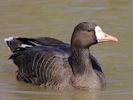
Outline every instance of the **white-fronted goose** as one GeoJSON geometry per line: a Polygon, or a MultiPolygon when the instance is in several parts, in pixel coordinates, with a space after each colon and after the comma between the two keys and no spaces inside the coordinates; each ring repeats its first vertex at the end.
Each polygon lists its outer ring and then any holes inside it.
{"type": "Polygon", "coordinates": [[[102,69],[97,61],[90,53],[90,46],[91,46],[100,42],[114,42],[119,41],[114,37],[109,35],[103,32],[101,28],[94,23],[86,22],[82,22],[75,27],[73,33],[72,32],[71,44],[68,44],[63,42],[56,39],[46,37],[38,38],[32,38],[14,37],[10,37],[5,39],[6,42],[8,46],[11,50],[12,51],[12,55],[10,57],[18,67],[17,76],[17,80],[25,82],[40,85],[44,84],[43,85],[49,88],[60,89],[77,88],[82,89],[86,89],[95,88],[97,89],[105,87],[105,78],[102,69]]]}

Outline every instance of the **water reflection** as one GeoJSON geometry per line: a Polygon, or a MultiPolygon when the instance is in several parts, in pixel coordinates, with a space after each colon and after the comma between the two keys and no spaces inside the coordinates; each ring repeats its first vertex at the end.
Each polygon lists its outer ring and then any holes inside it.
{"type": "Polygon", "coordinates": [[[21,86],[23,86],[23,90],[21,87],[21,90],[19,86],[17,90],[17,91],[12,92],[12,93],[14,96],[15,97],[23,99],[33,100],[33,98],[39,100],[44,100],[42,99],[49,100],[83,100],[81,99],[86,100],[98,100],[98,95],[100,91],[98,90],[91,90],[89,91],[79,90],[63,91],[57,91],[49,90],[44,88],[40,89],[40,87],[34,86],[36,87],[29,86],[29,87],[28,89],[26,85],[26,88],[24,88],[24,84],[21,86]]]}

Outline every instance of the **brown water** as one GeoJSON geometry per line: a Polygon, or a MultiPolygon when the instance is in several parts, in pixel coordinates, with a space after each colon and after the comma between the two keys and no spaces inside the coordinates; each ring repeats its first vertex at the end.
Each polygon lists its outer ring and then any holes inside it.
{"type": "Polygon", "coordinates": [[[44,100],[42,99],[49,100],[132,100],[133,98],[133,37],[133,5],[133,0],[0,0],[0,49],[1,47],[0,53],[1,57],[0,58],[0,100],[44,100]],[[7,47],[3,40],[5,37],[14,36],[23,36],[34,37],[47,36],[54,37],[63,41],[68,42],[70,41],[71,34],[75,25],[82,21],[89,21],[89,20],[93,21],[99,24],[105,32],[109,33],[119,38],[119,43],[106,43],[94,46],[91,50],[97,58],[103,67],[107,80],[107,86],[106,90],[102,91],[86,91],[78,90],[58,92],[50,90],[46,90],[45,88],[40,87],[29,84],[21,83],[16,81],[15,76],[16,66],[12,62],[7,59],[10,55],[10,51],[8,51],[7,47]]]}

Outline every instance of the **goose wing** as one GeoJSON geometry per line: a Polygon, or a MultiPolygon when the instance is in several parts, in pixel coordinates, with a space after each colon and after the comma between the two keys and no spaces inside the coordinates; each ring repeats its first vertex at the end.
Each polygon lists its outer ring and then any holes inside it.
{"type": "MultiPolygon", "coordinates": [[[[60,40],[48,37],[33,38],[17,37],[8,37],[10,38],[6,38],[5,40],[7,44],[11,50],[12,52],[18,50],[18,48],[21,50],[25,50],[26,48],[38,46],[49,46],[54,47],[60,49],[69,54],[71,54],[70,49],[70,45],[61,41],[60,40]]],[[[102,73],[103,73],[102,69],[100,65],[94,56],[93,57],[92,53],[90,58],[92,62],[93,68],[98,71],[102,73]]]]}
{"type": "MultiPolygon", "coordinates": [[[[53,85],[61,84],[62,83],[67,80],[68,81],[72,73],[71,70],[69,63],[68,58],[70,55],[62,50],[60,50],[60,49],[48,46],[37,46],[35,47],[27,48],[27,49],[22,51],[16,52],[9,58],[12,59],[13,59],[14,63],[18,66],[17,77],[18,80],[23,81],[30,83],[37,84],[43,84],[47,86],[51,86],[54,87],[53,85]],[[65,79],[64,77],[65,75],[65,79]]],[[[57,87],[59,86],[54,86],[57,87]]]]}

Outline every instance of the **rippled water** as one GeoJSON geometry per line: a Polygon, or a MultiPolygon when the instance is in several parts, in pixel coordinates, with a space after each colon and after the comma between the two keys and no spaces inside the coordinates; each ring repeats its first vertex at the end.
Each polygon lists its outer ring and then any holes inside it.
{"type": "Polygon", "coordinates": [[[133,32],[133,15],[132,11],[133,7],[133,0],[54,0],[0,0],[0,49],[1,47],[0,53],[1,57],[0,58],[0,100],[43,100],[41,99],[49,100],[108,100],[132,100],[133,96],[133,46],[132,42],[133,38],[132,30],[133,32]],[[2,41],[5,37],[14,36],[23,36],[34,37],[47,36],[54,37],[61,40],[69,43],[70,39],[74,26],[78,23],[82,21],[90,21],[90,20],[95,22],[102,27],[104,31],[119,38],[119,43],[107,43],[101,44],[94,46],[91,50],[97,58],[103,67],[107,80],[107,89],[103,91],[86,91],[78,90],[58,92],[29,84],[27,84],[16,81],[15,76],[16,66],[12,62],[8,60],[10,53],[7,48],[6,44],[2,41]]]}

